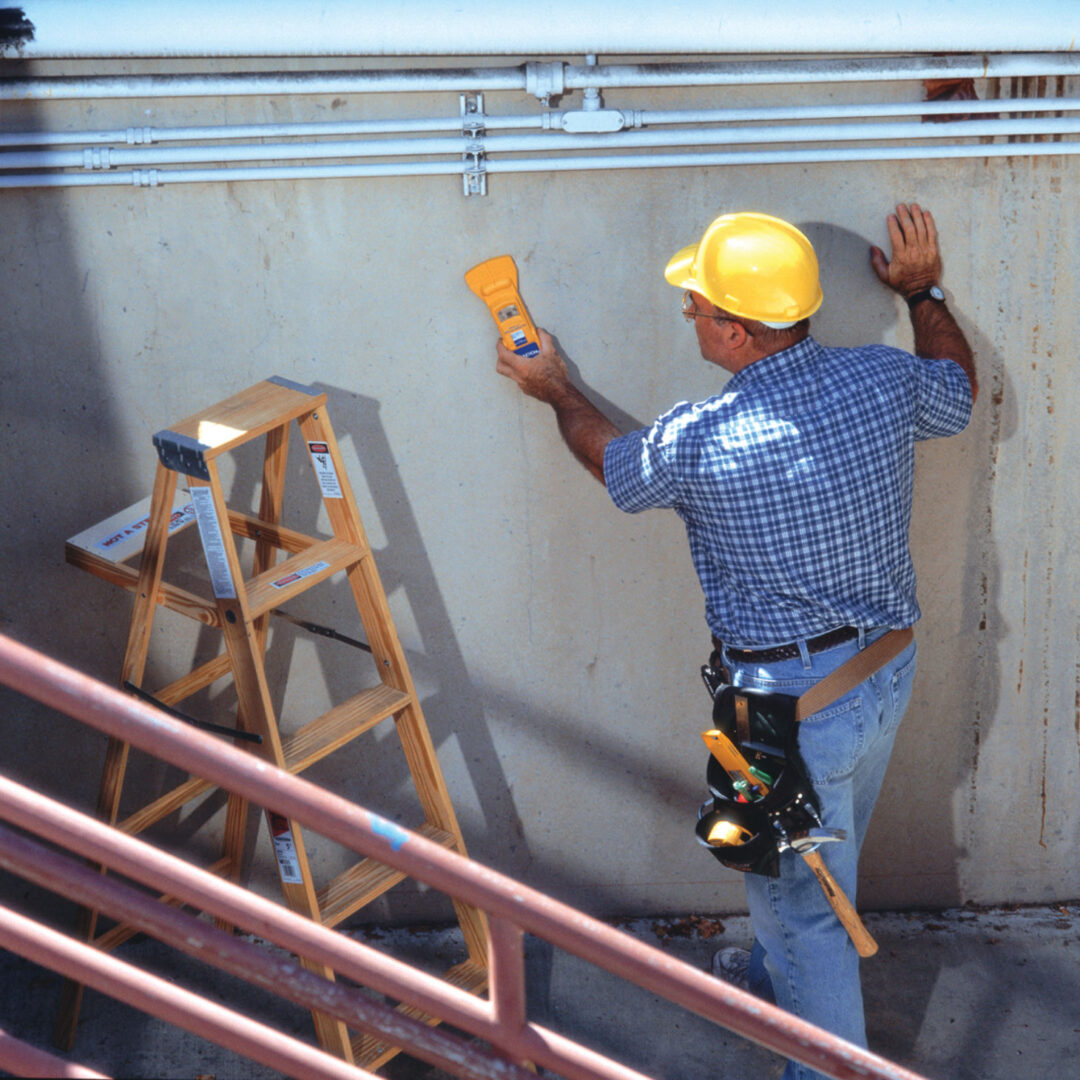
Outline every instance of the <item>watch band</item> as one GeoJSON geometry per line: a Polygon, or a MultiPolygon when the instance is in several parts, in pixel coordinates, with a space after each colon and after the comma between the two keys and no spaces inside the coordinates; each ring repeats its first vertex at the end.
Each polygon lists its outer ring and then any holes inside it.
{"type": "Polygon", "coordinates": [[[939,286],[935,285],[915,293],[907,298],[907,303],[910,309],[920,302],[928,299],[939,303],[945,304],[945,297],[943,292],[939,286]]]}

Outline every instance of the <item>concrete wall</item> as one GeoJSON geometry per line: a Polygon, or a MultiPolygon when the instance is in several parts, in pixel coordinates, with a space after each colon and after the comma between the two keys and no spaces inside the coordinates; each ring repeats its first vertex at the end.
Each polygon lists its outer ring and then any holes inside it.
{"type": "MultiPolygon", "coordinates": [[[[661,268],[722,210],[756,208],[799,222],[820,251],[826,300],[813,331],[825,344],[912,343],[906,314],[869,271],[867,245],[886,242],[885,215],[899,199],[932,207],[941,231],[951,303],[975,344],[983,389],[972,425],[961,437],[920,446],[912,538],[923,609],[918,682],[864,856],[862,904],[888,906],[1054,900],[1077,896],[1078,697],[1077,416],[1074,209],[1080,199],[1080,163],[1071,158],[589,173],[491,178],[487,197],[464,198],[457,178],[194,185],[159,188],[0,192],[0,358],[3,363],[0,630],[110,681],[118,677],[130,608],[129,595],[63,563],[63,540],[149,493],[156,462],[153,432],[274,373],[323,388],[472,855],[597,914],[740,910],[743,883],[696,846],[691,829],[704,790],[706,699],[696,671],[709,652],[701,595],[674,514],[621,515],[563,447],[549,411],[494,374],[493,326],[461,275],[483,257],[512,252],[534,317],[555,333],[588,394],[624,426],[642,425],[676,401],[716,393],[724,377],[702,361],[661,268]]],[[[4,105],[5,128],[114,126],[456,112],[456,97],[4,105]]],[[[88,808],[95,800],[105,738],[4,692],[4,770],[88,808]]],[[[269,654],[284,728],[308,719],[362,683],[362,655],[279,624],[269,654]]],[[[392,731],[380,729],[308,775],[409,825],[421,820],[392,731]]],[[[147,685],[161,685],[218,647],[213,635],[166,613],[157,622],[147,685]]],[[[166,842],[210,853],[221,830],[218,800],[167,823],[166,842]]],[[[297,600],[295,610],[360,635],[343,582],[297,600]]],[[[305,462],[293,456],[287,520],[308,532],[318,528],[317,492],[305,462]]],[[[407,886],[376,906],[376,919],[426,917],[446,909],[407,886]]],[[[707,92],[608,95],[609,105],[665,107],[720,100],[707,92]]],[[[128,787],[132,803],[162,788],[172,771],[137,760],[128,787]]],[[[172,573],[197,577],[202,555],[190,534],[173,545],[172,573]]],[[[237,455],[233,504],[251,506],[256,455],[237,455]]],[[[276,892],[272,858],[261,835],[250,873],[254,887],[276,892]]],[[[201,715],[228,711],[229,693],[218,688],[188,704],[201,715]]],[[[537,108],[523,97],[488,95],[488,112],[537,108]]],[[[346,859],[316,844],[316,872],[325,877],[346,859]]],[[[724,102],[764,98],[726,90],[724,102]]],[[[909,86],[868,91],[901,98],[909,86]]]]}

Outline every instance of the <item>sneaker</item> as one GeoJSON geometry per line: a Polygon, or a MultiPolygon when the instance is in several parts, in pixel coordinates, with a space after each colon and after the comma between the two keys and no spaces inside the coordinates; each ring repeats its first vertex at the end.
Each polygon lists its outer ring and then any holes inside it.
{"type": "Polygon", "coordinates": [[[749,978],[750,951],[732,946],[718,951],[713,956],[711,966],[713,975],[743,990],[750,990],[749,978]]]}

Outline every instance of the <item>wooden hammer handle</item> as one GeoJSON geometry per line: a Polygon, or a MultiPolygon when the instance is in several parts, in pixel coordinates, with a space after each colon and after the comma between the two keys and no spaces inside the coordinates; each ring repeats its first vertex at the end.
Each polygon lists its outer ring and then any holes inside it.
{"type": "Polygon", "coordinates": [[[802,854],[804,859],[814,873],[837,916],[849,935],[860,957],[874,956],[878,949],[877,944],[867,930],[845,894],[826,867],[817,851],[802,854]]]}

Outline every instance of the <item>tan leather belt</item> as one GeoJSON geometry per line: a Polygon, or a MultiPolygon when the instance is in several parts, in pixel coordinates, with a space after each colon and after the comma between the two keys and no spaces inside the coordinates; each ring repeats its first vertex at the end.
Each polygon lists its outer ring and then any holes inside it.
{"type": "Polygon", "coordinates": [[[867,646],[799,697],[796,707],[796,719],[801,720],[822,710],[853,689],[894,659],[910,645],[914,638],[911,627],[898,630],[891,630],[867,646]]]}

